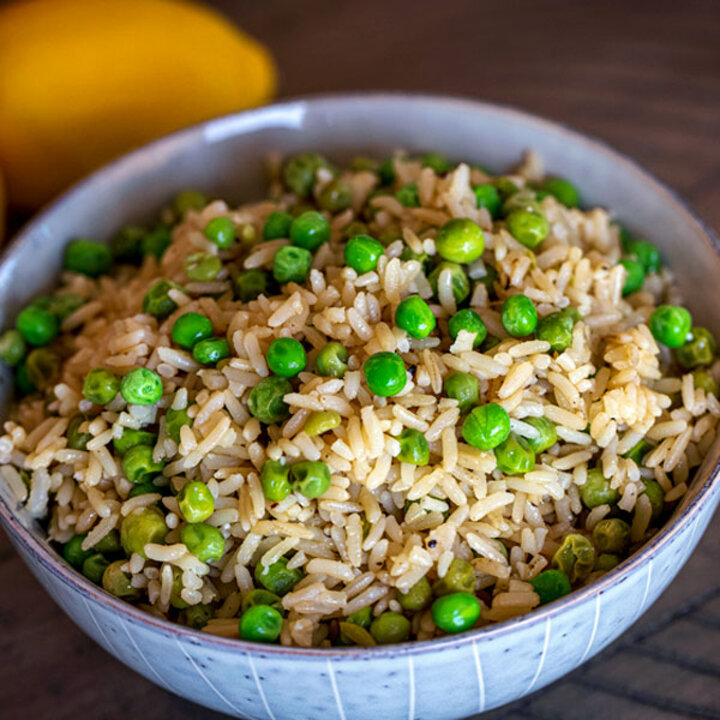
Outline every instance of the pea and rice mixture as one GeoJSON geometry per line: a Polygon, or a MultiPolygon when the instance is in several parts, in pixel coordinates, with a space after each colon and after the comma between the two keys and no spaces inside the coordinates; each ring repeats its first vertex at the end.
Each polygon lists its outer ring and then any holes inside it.
{"type": "Polygon", "coordinates": [[[274,164],[268,200],[234,209],[191,190],[180,194],[152,228],[124,227],[107,247],[85,239],[67,245],[60,290],[32,302],[0,340],[0,357],[12,367],[20,396],[0,440],[0,474],[20,503],[47,526],[49,538],[71,565],[108,591],[152,613],[218,635],[301,646],[370,645],[434,637],[509,619],[552,601],[614,567],[660,527],[714,439],[719,413],[714,338],[682,308],[655,246],[628,234],[603,208],[579,209],[578,191],[564,179],[545,177],[540,160],[531,153],[515,171],[497,177],[479,166],[450,163],[437,153],[377,160],[358,158],[344,171],[309,152],[274,164]]]}

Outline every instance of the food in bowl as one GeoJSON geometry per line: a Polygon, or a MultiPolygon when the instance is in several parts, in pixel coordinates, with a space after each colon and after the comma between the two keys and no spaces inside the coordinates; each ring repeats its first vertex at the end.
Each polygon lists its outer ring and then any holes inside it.
{"type": "Polygon", "coordinates": [[[531,153],[515,171],[500,175],[437,155],[358,158],[344,171],[313,152],[276,164],[268,200],[232,209],[193,190],[180,193],[152,228],[124,227],[108,246],[87,239],[73,239],[66,248],[60,289],[29,304],[0,340],[0,357],[13,368],[20,395],[0,440],[3,479],[70,564],[107,591],[156,615],[218,635],[297,646],[374,645],[452,634],[514,617],[557,599],[613,568],[659,529],[715,437],[719,413],[714,337],[683,308],[656,248],[619,227],[604,208],[581,209],[577,190],[566,180],[545,176],[539,159],[531,153]]]}

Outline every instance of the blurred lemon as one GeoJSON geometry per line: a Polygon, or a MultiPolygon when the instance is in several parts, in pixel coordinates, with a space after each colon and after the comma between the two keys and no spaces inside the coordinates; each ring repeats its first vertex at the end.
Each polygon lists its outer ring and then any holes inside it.
{"type": "Polygon", "coordinates": [[[30,210],[45,202],[87,172],[135,146],[179,128],[221,114],[262,104],[271,98],[275,90],[276,77],[273,61],[265,48],[214,11],[199,4],[174,0],[35,0],[0,6],[0,166],[4,169],[10,204],[30,210]]]}

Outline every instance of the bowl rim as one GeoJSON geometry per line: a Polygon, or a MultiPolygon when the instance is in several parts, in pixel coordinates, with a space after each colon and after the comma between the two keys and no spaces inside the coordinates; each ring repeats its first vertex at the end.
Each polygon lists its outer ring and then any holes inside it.
{"type": "MultiPolygon", "coordinates": [[[[635,553],[596,581],[528,614],[455,635],[383,646],[365,647],[302,648],[258,643],[208,634],[152,615],[104,591],[62,560],[61,556],[22,524],[4,496],[0,493],[0,514],[11,541],[20,543],[31,556],[57,579],[70,586],[87,601],[92,600],[146,629],[181,638],[194,645],[207,645],[221,651],[322,661],[346,661],[376,657],[406,657],[481,642],[490,642],[499,637],[550,621],[556,616],[593,599],[597,602],[603,594],[651,561],[654,555],[691,524],[713,492],[720,492],[720,448],[715,463],[701,484],[690,487],[694,493],[683,512],[671,520],[635,553]]],[[[0,257],[0,265],[8,262],[30,236],[41,228],[47,216],[61,210],[63,205],[88,187],[135,163],[149,151],[163,149],[202,137],[212,130],[220,138],[262,128],[272,116],[351,103],[374,104],[407,102],[425,106],[441,106],[461,112],[491,112],[520,120],[543,132],[565,135],[569,142],[607,155],[637,177],[698,227],[705,241],[720,257],[720,241],[685,200],[636,161],[602,141],[559,122],[507,105],[454,95],[400,91],[356,92],[310,94],[284,99],[262,107],[225,115],[189,126],[134,149],[87,175],[41,209],[7,243],[0,257]]],[[[649,590],[651,573],[649,569],[645,596],[649,590]]]]}

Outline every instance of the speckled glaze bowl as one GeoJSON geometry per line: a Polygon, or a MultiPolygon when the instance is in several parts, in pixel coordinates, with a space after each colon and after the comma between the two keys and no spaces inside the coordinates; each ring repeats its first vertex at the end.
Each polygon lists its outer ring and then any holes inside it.
{"type": "MultiPolygon", "coordinates": [[[[0,486],[0,519],[21,556],[54,600],[88,634],[115,657],[167,690],[209,707],[239,717],[273,720],[396,718],[431,720],[459,718],[494,708],[543,687],[583,663],[622,633],[647,609],[677,574],[703,533],[720,498],[719,447],[716,442],[669,524],[637,553],[594,584],[525,617],[461,635],[417,643],[362,649],[305,650],[261,645],[209,636],[154,618],[105,593],[69,567],[49,549],[40,530],[15,506],[7,489],[0,486]]],[[[5,326],[25,302],[54,283],[66,241],[77,234],[108,238],[123,222],[145,220],[176,191],[193,186],[237,202],[263,196],[265,159],[268,153],[317,149],[340,161],[360,152],[383,154],[400,147],[410,151],[431,149],[501,169],[517,161],[529,147],[541,152],[549,172],[569,178],[579,186],[587,203],[609,206],[631,229],[644,233],[661,247],[698,322],[720,332],[720,320],[711,311],[720,306],[720,259],[717,242],[677,197],[635,164],[609,148],[561,126],[506,108],[459,99],[400,95],[348,95],[292,101],[212,121],[158,141],[119,160],[80,183],[30,223],[8,247],[0,265],[0,326],[5,326]]],[[[0,378],[0,407],[8,407],[11,379],[5,371],[0,378]]]]}

